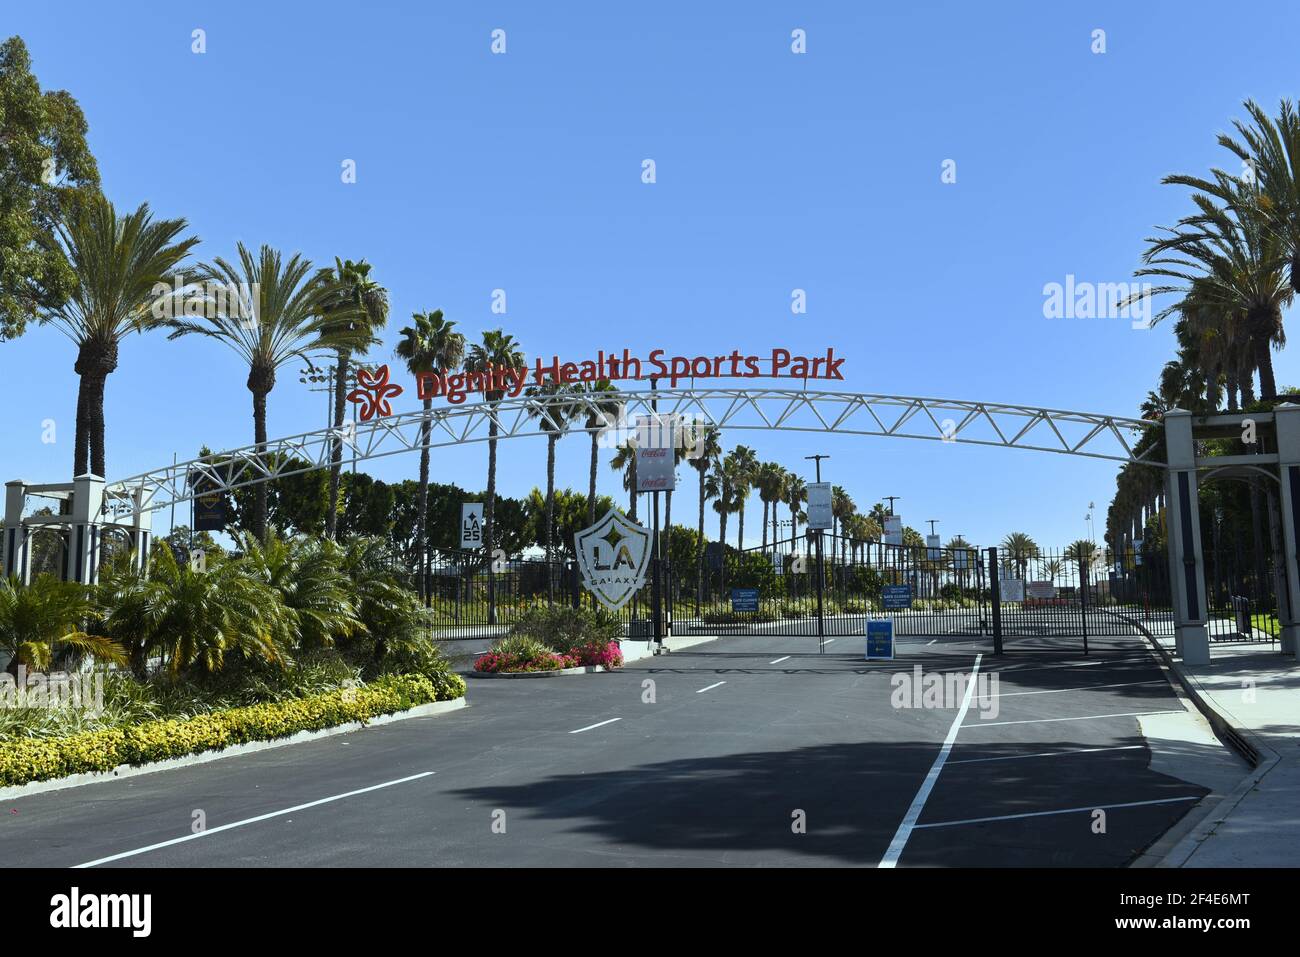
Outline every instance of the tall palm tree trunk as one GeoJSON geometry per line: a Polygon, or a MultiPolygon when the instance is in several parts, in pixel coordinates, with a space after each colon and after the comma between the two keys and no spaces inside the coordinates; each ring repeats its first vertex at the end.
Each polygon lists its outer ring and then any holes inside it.
{"type": "Polygon", "coordinates": [[[763,503],[762,538],[762,549],[765,553],[768,543],[768,532],[769,502],[763,498],[763,503]]]}
{"type": "Polygon", "coordinates": [[[1256,336],[1252,342],[1259,377],[1260,399],[1266,401],[1276,398],[1276,387],[1272,363],[1270,339],[1266,337],[1256,336]]]}
{"type": "Polygon", "coordinates": [[[638,481],[635,449],[630,449],[631,455],[628,468],[629,468],[630,487],[629,491],[630,501],[629,517],[634,523],[637,522],[637,481],[638,481]]]}
{"type": "Polygon", "coordinates": [[[743,551],[743,540],[745,505],[742,499],[738,512],[738,533],[737,552],[743,551]]]}
{"type": "Polygon", "coordinates": [[[428,587],[429,575],[429,559],[427,543],[427,519],[431,426],[428,416],[432,406],[432,398],[426,398],[423,403],[426,416],[421,425],[421,451],[419,473],[419,487],[417,525],[417,566],[420,571],[420,594],[427,607],[432,603],[428,587]]]}
{"type": "Polygon", "coordinates": [[[491,414],[489,432],[488,477],[486,494],[484,532],[484,545],[487,568],[488,625],[495,625],[497,621],[495,602],[495,587],[493,561],[495,494],[496,482],[497,447],[498,424],[494,408],[491,414]]]}
{"type": "Polygon", "coordinates": [[[553,600],[553,583],[552,564],[554,560],[553,548],[554,516],[554,493],[556,446],[559,436],[556,432],[548,433],[547,470],[547,486],[545,516],[546,525],[545,536],[545,544],[548,604],[553,600]]]}
{"type": "MultiPolygon", "coordinates": [[[[342,437],[336,437],[332,442],[329,488],[329,502],[326,518],[326,536],[334,540],[336,536],[342,457],[342,437]]],[[[339,348],[337,352],[337,362],[334,386],[333,407],[333,425],[335,429],[342,429],[345,414],[348,371],[350,360],[350,350],[339,348]]]]}
{"type": "Polygon", "coordinates": [[[89,430],[87,410],[89,405],[89,387],[87,379],[83,376],[79,379],[75,429],[73,477],[87,473],[89,466],[89,430]]]}
{"type": "MultiPolygon", "coordinates": [[[[255,505],[251,523],[253,533],[260,542],[266,542],[268,502],[268,484],[264,481],[255,485],[255,505]]],[[[253,393],[253,410],[255,426],[255,441],[260,457],[265,450],[267,441],[266,402],[268,392],[257,388],[253,393]]]]}
{"type": "Polygon", "coordinates": [[[588,509],[588,526],[593,525],[596,519],[596,498],[598,455],[598,446],[599,440],[597,431],[592,431],[590,437],[591,442],[589,476],[588,509]]]}
{"type": "Polygon", "coordinates": [[[703,598],[704,573],[705,535],[705,521],[706,477],[704,468],[697,469],[699,477],[698,500],[697,576],[696,601],[696,615],[700,615],[700,608],[703,598]]]}

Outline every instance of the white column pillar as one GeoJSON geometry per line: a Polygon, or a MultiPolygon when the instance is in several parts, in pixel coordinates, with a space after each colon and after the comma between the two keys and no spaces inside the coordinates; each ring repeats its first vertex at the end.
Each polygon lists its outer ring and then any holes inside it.
{"type": "Polygon", "coordinates": [[[30,570],[29,551],[26,532],[22,524],[22,514],[25,501],[26,483],[20,479],[6,483],[5,510],[3,534],[0,538],[0,565],[5,576],[17,576],[24,585],[30,584],[30,570]]]}
{"type": "Polygon", "coordinates": [[[104,481],[101,477],[87,473],[74,478],[74,482],[66,576],[67,580],[87,584],[94,584],[98,580],[104,481]]]}
{"type": "Polygon", "coordinates": [[[1174,612],[1175,650],[1187,665],[1207,664],[1210,660],[1203,558],[1200,533],[1198,493],[1191,412],[1175,409],[1165,413],[1164,421],[1168,468],[1166,478],[1166,525],[1174,612]]]}
{"type": "Polygon", "coordinates": [[[1300,406],[1290,403],[1284,403],[1275,407],[1274,412],[1278,448],[1282,544],[1278,610],[1281,626],[1281,652],[1294,656],[1300,648],[1300,580],[1298,565],[1300,556],[1300,490],[1300,406]]]}
{"type": "Polygon", "coordinates": [[[147,509],[154,493],[141,486],[132,491],[133,506],[131,539],[134,567],[141,572],[147,572],[149,565],[149,553],[152,542],[152,511],[147,509]]]}

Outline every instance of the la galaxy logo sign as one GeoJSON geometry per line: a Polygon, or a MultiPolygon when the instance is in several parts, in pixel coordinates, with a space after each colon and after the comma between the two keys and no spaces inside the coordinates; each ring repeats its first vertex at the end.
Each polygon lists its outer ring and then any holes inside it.
{"type": "Polygon", "coordinates": [[[645,573],[650,559],[650,533],[617,510],[611,510],[594,525],[575,534],[575,547],[584,585],[603,605],[616,612],[645,584],[645,573]]]}

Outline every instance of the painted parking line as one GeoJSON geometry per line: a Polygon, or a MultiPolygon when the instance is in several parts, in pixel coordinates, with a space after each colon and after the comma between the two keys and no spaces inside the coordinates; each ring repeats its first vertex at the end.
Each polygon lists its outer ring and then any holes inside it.
{"type": "Polygon", "coordinates": [[[139,855],[163,848],[214,835],[226,831],[355,796],[432,776],[435,772],[429,771],[305,803],[281,810],[210,828],[180,837],[76,865],[75,868],[83,869],[139,855]]]}
{"type": "Polygon", "coordinates": [[[769,662],[769,664],[776,664],[790,659],[793,656],[787,655],[769,662]]]}
{"type": "Polygon", "coordinates": [[[878,864],[879,868],[894,868],[934,786],[957,737],[971,703],[973,692],[983,654],[976,656],[965,691],[962,704],[952,723],[941,748],[897,830],[884,856],[878,864]]]}
{"type": "Polygon", "coordinates": [[[1032,754],[961,759],[950,761],[949,764],[953,765],[973,763],[981,763],[1051,757],[1055,757],[1079,754],[1142,749],[1145,745],[1126,745],[1120,746],[1074,749],[1070,750],[1032,753],[1032,754]]]}
{"type": "Polygon", "coordinates": [[[995,695],[985,694],[977,695],[977,699],[985,699],[995,697],[1005,697],[1089,691],[1096,689],[1157,684],[1166,684],[1166,679],[1160,678],[1144,681],[1140,681],[1089,685],[1076,688],[1050,689],[1030,691],[1000,693],[995,695]]]}
{"type": "Polygon", "coordinates": [[[1200,795],[1113,804],[1102,804],[1079,807],[1032,812],[920,824],[916,825],[915,829],[926,829],[1013,820],[1054,815],[1157,805],[1201,800],[1200,795]]]}
{"type": "Polygon", "coordinates": [[[567,733],[572,734],[581,733],[587,731],[613,723],[623,719],[620,717],[616,717],[581,728],[570,731],[567,733]]]}
{"type": "Polygon", "coordinates": [[[728,682],[725,681],[720,681],[703,688],[699,689],[694,693],[698,693],[697,694],[706,692],[718,687],[728,682]]]}
{"type": "Polygon", "coordinates": [[[980,727],[987,727],[1036,723],[1048,723],[1072,721],[1091,720],[1118,717],[1141,716],[1149,716],[1179,713],[1187,713],[1181,709],[1109,714],[1055,718],[1027,719],[997,722],[990,722],[979,720],[964,726],[969,728],[980,727]]]}

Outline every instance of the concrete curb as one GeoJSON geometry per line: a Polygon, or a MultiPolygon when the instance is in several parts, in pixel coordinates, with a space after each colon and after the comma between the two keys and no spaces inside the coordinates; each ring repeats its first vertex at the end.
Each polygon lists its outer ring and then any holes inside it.
{"type": "Polygon", "coordinates": [[[1253,769],[1228,794],[1220,796],[1217,801],[1205,800],[1202,815],[1167,849],[1158,841],[1130,865],[1134,867],[1181,868],[1202,843],[1209,838],[1240,803],[1278,763],[1279,755],[1248,729],[1236,726],[1179,670],[1170,654],[1142,623],[1130,617],[1111,612],[1136,627],[1143,635],[1166,675],[1197,708],[1206,719],[1217,737],[1241,756],[1253,769]]]}
{"type": "Polygon", "coordinates": [[[550,678],[597,673],[605,673],[612,669],[607,669],[603,666],[579,666],[571,668],[545,671],[525,672],[482,672],[472,671],[468,673],[475,678],[491,679],[521,679],[550,678]]]}
{"type": "Polygon", "coordinates": [[[320,739],[414,718],[440,715],[467,707],[466,697],[456,699],[428,703],[400,712],[377,716],[364,722],[351,722],[315,731],[302,731],[286,737],[235,745],[219,750],[211,750],[141,765],[122,765],[110,771],[80,773],[59,778],[0,788],[0,800],[14,799],[36,794],[128,778],[201,764],[229,757],[238,756],[320,739]]]}

